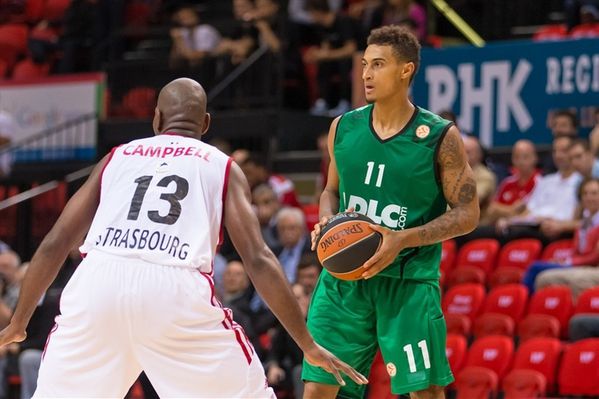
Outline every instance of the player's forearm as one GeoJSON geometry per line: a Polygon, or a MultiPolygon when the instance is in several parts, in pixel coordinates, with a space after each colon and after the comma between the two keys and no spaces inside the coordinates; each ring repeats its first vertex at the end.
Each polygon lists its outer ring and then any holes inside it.
{"type": "Polygon", "coordinates": [[[69,246],[57,239],[60,234],[52,230],[42,242],[33,257],[31,261],[23,281],[17,306],[11,321],[21,326],[26,326],[30,319],[41,297],[56,277],[70,250],[69,246]]]}
{"type": "Polygon", "coordinates": [[[442,241],[466,234],[475,229],[478,223],[480,213],[478,203],[474,206],[454,207],[442,215],[423,225],[406,231],[408,235],[407,241],[408,247],[413,247],[429,245],[442,241]]]}
{"type": "Polygon", "coordinates": [[[333,215],[339,212],[339,199],[338,192],[325,188],[321,195],[320,199],[319,208],[319,214],[320,218],[333,215]]]}
{"type": "Polygon", "coordinates": [[[313,339],[307,330],[304,318],[297,302],[291,290],[280,265],[272,252],[265,246],[263,250],[258,253],[250,260],[243,259],[248,274],[257,291],[274,314],[302,350],[307,350],[310,346],[315,345],[313,339]]]}

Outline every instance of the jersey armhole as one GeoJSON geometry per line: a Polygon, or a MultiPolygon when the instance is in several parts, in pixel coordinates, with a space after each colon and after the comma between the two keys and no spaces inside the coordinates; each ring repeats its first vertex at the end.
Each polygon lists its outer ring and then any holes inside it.
{"type": "Polygon", "coordinates": [[[450,128],[455,125],[453,122],[449,122],[444,128],[441,133],[437,141],[435,146],[434,157],[435,167],[434,165],[435,178],[440,188],[442,189],[442,185],[440,173],[440,166],[438,161],[438,157],[440,149],[441,144],[450,128]]]}
{"type": "Polygon", "coordinates": [[[228,189],[230,174],[231,166],[234,158],[229,157],[225,168],[224,179],[221,199],[222,203],[222,208],[220,225],[219,232],[219,239],[216,252],[218,252],[224,240],[224,229],[225,211],[225,207],[228,189]]]}

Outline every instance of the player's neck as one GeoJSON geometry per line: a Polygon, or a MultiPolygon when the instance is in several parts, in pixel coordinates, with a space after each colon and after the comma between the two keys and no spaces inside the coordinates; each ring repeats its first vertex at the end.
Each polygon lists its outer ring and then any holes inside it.
{"type": "Polygon", "coordinates": [[[415,107],[406,96],[400,97],[396,96],[386,101],[379,101],[375,102],[373,113],[373,123],[379,130],[396,132],[402,129],[406,125],[413,115],[415,107]]]}

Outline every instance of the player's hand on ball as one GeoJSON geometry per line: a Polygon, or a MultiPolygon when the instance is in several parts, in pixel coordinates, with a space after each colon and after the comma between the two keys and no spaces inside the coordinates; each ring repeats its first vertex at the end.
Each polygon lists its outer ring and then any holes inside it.
{"type": "Polygon", "coordinates": [[[362,278],[367,279],[373,277],[392,263],[404,247],[401,240],[402,232],[400,231],[394,231],[382,226],[371,223],[370,227],[375,231],[379,232],[382,236],[382,244],[376,253],[368,260],[364,263],[363,268],[367,270],[362,274],[362,278]]]}
{"type": "Polygon", "coordinates": [[[328,221],[332,216],[324,216],[320,219],[319,223],[316,223],[312,232],[311,233],[311,250],[315,250],[322,228],[326,225],[328,221]]]}
{"type": "Polygon", "coordinates": [[[346,384],[341,375],[342,372],[349,377],[355,382],[360,385],[367,384],[368,382],[367,378],[355,370],[353,368],[316,343],[310,350],[304,352],[305,359],[309,364],[322,368],[333,375],[341,386],[345,386],[346,384]]]}
{"type": "Polygon", "coordinates": [[[13,343],[17,342],[21,342],[25,339],[27,335],[24,327],[19,327],[11,323],[0,332],[0,347],[13,343]]]}

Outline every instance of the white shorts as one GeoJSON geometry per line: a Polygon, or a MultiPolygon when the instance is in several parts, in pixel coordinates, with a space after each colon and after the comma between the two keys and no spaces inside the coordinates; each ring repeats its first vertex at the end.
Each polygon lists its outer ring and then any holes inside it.
{"type": "Polygon", "coordinates": [[[267,385],[263,368],[243,330],[231,318],[231,312],[222,308],[214,296],[214,285],[211,277],[193,269],[169,267],[93,252],[86,257],[76,271],[62,294],[61,313],[49,338],[40,369],[35,397],[123,397],[143,369],[160,397],[229,398],[275,398],[274,392],[267,385]]]}

